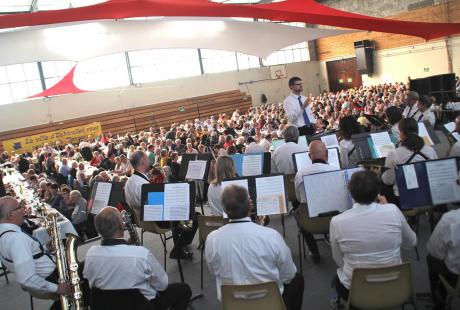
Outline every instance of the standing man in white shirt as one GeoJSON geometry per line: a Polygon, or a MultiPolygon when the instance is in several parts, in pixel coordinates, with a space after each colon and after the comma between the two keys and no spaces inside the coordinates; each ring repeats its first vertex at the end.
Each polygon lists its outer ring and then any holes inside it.
{"type": "Polygon", "coordinates": [[[415,117],[418,123],[419,122],[423,122],[428,121],[432,127],[435,127],[436,117],[433,111],[431,111],[431,107],[432,103],[431,98],[427,95],[422,95],[419,100],[417,104],[417,108],[419,112],[417,113],[415,117]]]}
{"type": "Polygon", "coordinates": [[[95,217],[95,225],[97,230],[102,237],[101,245],[91,247],[87,253],[84,271],[85,278],[89,281],[90,287],[94,290],[113,290],[136,289],[144,296],[139,302],[148,306],[149,302],[157,310],[169,309],[184,310],[189,306],[192,291],[187,283],[180,283],[168,284],[168,277],[163,268],[149,250],[142,246],[128,245],[124,239],[124,225],[122,221],[120,212],[114,207],[106,207],[95,217]]]}
{"type": "Polygon", "coordinates": [[[299,152],[307,152],[307,147],[298,144],[299,132],[297,128],[292,125],[288,125],[283,132],[284,139],[286,143],[280,146],[273,152],[271,169],[273,173],[294,174],[294,168],[292,154],[299,152]]]}
{"type": "Polygon", "coordinates": [[[221,285],[226,284],[246,285],[272,281],[276,281],[281,292],[287,309],[292,310],[301,310],[302,304],[304,281],[303,277],[297,270],[293,262],[290,250],[279,233],[273,229],[255,224],[250,219],[252,205],[247,189],[233,185],[225,188],[222,194],[222,202],[229,219],[228,224],[209,234],[206,243],[206,259],[210,271],[216,278],[218,299],[221,300],[221,285]]]}
{"type": "Polygon", "coordinates": [[[340,298],[347,300],[351,283],[353,269],[358,268],[374,268],[391,266],[401,264],[401,247],[410,248],[414,247],[418,241],[416,235],[411,229],[403,215],[396,205],[388,204],[384,196],[379,196],[379,178],[371,171],[358,171],[353,174],[348,185],[349,191],[355,203],[352,208],[332,218],[330,226],[330,240],[333,257],[338,267],[337,273],[334,284],[340,298]]]}
{"type": "Polygon", "coordinates": [[[417,92],[413,91],[409,91],[406,95],[406,106],[402,114],[404,119],[405,118],[414,118],[415,116],[418,112],[417,103],[419,99],[419,95],[417,92]]]}
{"type": "Polygon", "coordinates": [[[452,210],[444,214],[436,226],[427,244],[427,249],[429,254],[427,257],[427,262],[429,274],[430,285],[434,303],[436,310],[445,309],[445,305],[446,291],[440,283],[439,275],[442,275],[454,288],[457,282],[460,272],[460,209],[452,210]],[[439,288],[438,292],[441,298],[436,293],[437,288],[439,288]]]}
{"type": "Polygon", "coordinates": [[[306,97],[300,94],[303,90],[303,85],[302,80],[298,77],[292,77],[288,83],[291,90],[291,94],[286,98],[283,104],[283,107],[287,116],[289,124],[296,126],[299,130],[299,135],[313,135],[315,131],[316,118],[312,112],[306,97]]]}

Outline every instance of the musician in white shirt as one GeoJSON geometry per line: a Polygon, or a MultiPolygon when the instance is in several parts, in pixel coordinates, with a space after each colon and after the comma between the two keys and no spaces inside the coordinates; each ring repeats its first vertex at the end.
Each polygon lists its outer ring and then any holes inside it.
{"type": "Polygon", "coordinates": [[[417,108],[419,111],[414,118],[419,122],[423,122],[428,121],[432,127],[434,127],[436,120],[435,114],[434,113],[431,109],[432,102],[430,97],[427,95],[422,95],[419,100],[417,104],[417,108]]]}
{"type": "Polygon", "coordinates": [[[124,225],[122,221],[120,212],[114,207],[106,207],[95,217],[95,225],[97,230],[102,237],[101,245],[92,247],[88,250],[84,270],[84,274],[92,289],[109,290],[137,289],[145,298],[142,303],[151,303],[155,309],[169,309],[184,310],[188,307],[191,296],[191,290],[187,283],[180,283],[168,284],[168,276],[153,254],[146,248],[142,246],[128,245],[124,239],[124,225]]]}
{"type": "Polygon", "coordinates": [[[292,77],[289,81],[289,87],[292,93],[286,98],[283,104],[283,107],[287,116],[289,124],[296,126],[299,130],[299,135],[313,135],[315,131],[316,118],[312,112],[306,97],[301,95],[301,93],[303,90],[303,85],[302,80],[298,77],[292,77]]]}
{"type": "Polygon", "coordinates": [[[274,230],[251,222],[250,217],[252,210],[252,204],[246,189],[233,184],[222,191],[222,201],[230,223],[210,233],[206,242],[206,260],[210,271],[216,278],[218,299],[221,300],[221,284],[235,284],[240,285],[276,281],[281,292],[287,308],[291,310],[301,310],[302,304],[304,281],[302,275],[298,273],[290,251],[280,234],[274,230]]]}
{"type": "Polygon", "coordinates": [[[418,111],[417,107],[417,103],[419,99],[419,95],[417,92],[413,91],[409,91],[406,95],[406,101],[407,105],[404,110],[402,114],[404,119],[405,118],[414,118],[418,111]]]}
{"type": "Polygon", "coordinates": [[[295,172],[294,169],[292,154],[299,152],[307,152],[307,147],[298,144],[299,135],[299,131],[296,127],[292,125],[288,125],[283,132],[284,140],[286,143],[278,147],[273,153],[272,157],[271,172],[274,173],[292,174],[295,172]]]}
{"type": "MultiPolygon", "coordinates": [[[[449,157],[460,156],[460,141],[458,141],[454,143],[449,152],[449,157]]],[[[455,129],[453,132],[460,134],[460,115],[456,117],[455,122],[455,129]]],[[[455,138],[454,139],[455,141],[455,138]]]]}
{"type": "Polygon", "coordinates": [[[352,208],[332,218],[330,226],[330,240],[333,257],[338,267],[337,274],[334,283],[339,296],[347,301],[353,270],[357,268],[376,268],[402,264],[400,247],[410,248],[415,246],[417,241],[416,234],[412,231],[405,218],[397,206],[387,203],[385,197],[379,195],[379,178],[371,171],[358,171],[353,174],[348,185],[350,193],[355,202],[352,208]]]}

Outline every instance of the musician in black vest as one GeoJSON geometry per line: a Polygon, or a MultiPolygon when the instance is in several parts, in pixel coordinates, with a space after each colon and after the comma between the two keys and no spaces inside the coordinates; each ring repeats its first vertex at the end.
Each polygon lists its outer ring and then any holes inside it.
{"type": "MultiPolygon", "coordinates": [[[[125,186],[125,193],[126,201],[133,210],[136,218],[136,222],[140,224],[141,192],[142,184],[150,184],[149,180],[146,174],[148,172],[150,165],[149,160],[145,152],[140,151],[134,151],[130,158],[131,164],[135,170],[132,176],[128,180],[125,186]]],[[[173,237],[175,245],[174,249],[171,251],[170,258],[191,258],[193,255],[189,248],[197,229],[197,223],[195,220],[191,230],[184,229],[181,225],[174,224],[172,228],[173,237]]],[[[167,228],[171,227],[171,222],[157,222],[158,226],[162,228],[167,228]]]]}

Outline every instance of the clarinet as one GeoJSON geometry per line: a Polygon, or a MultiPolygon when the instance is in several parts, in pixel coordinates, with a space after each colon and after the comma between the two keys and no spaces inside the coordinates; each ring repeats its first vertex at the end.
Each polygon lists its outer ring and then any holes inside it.
{"type": "Polygon", "coordinates": [[[141,246],[138,234],[131,220],[131,215],[125,210],[124,209],[121,213],[123,222],[124,222],[126,229],[127,229],[130,236],[131,243],[137,246],[141,246]]]}

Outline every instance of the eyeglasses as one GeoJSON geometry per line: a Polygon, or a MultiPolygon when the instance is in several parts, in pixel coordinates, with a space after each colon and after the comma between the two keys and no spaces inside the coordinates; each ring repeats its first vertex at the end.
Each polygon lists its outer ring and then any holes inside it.
{"type": "Polygon", "coordinates": [[[21,205],[9,211],[12,212],[13,212],[19,209],[23,209],[23,205],[22,207],[21,205]]]}

